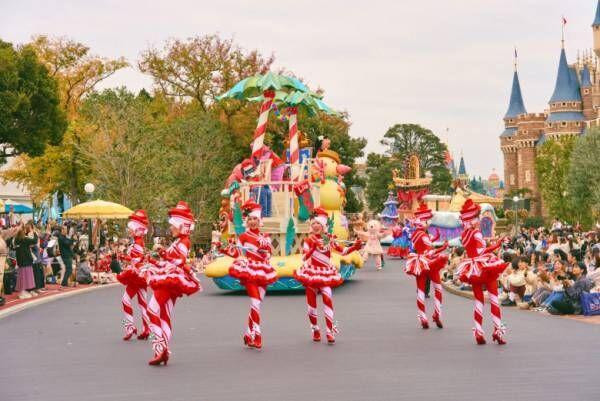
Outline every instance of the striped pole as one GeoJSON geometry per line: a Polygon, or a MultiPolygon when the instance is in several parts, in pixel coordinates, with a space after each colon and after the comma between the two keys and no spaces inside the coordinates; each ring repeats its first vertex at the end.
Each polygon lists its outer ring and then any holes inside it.
{"type": "Polygon", "coordinates": [[[289,150],[290,154],[291,178],[292,181],[297,181],[299,177],[300,173],[299,168],[299,150],[297,122],[297,107],[288,107],[289,117],[289,140],[290,146],[289,150]]]}
{"type": "Polygon", "coordinates": [[[258,121],[256,130],[255,130],[252,148],[252,157],[253,161],[260,160],[263,152],[264,142],[264,137],[266,132],[268,120],[269,112],[273,102],[275,96],[275,92],[271,90],[266,90],[263,94],[264,100],[261,106],[260,113],[258,121]]]}

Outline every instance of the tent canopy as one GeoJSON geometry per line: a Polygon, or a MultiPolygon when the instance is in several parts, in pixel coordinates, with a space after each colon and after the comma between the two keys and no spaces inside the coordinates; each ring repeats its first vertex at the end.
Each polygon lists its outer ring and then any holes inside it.
{"type": "Polygon", "coordinates": [[[76,219],[96,218],[107,219],[126,219],[133,214],[132,210],[122,205],[116,203],[98,200],[82,203],[67,210],[63,214],[63,218],[76,219]]]}

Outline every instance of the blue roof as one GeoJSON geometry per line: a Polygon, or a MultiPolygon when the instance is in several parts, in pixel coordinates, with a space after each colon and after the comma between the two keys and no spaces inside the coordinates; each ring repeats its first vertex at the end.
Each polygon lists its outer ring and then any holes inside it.
{"type": "Polygon", "coordinates": [[[584,115],[580,112],[553,112],[547,117],[546,122],[553,123],[551,122],[574,121],[584,121],[584,115]]]}
{"type": "Polygon", "coordinates": [[[547,139],[546,135],[542,134],[538,140],[537,141],[535,145],[537,147],[542,145],[547,142],[548,138],[547,139]]]}
{"type": "Polygon", "coordinates": [[[517,128],[506,128],[502,133],[500,136],[501,137],[508,137],[512,136],[517,133],[517,128]]]}
{"type": "Polygon", "coordinates": [[[568,101],[581,101],[581,95],[579,91],[579,83],[577,79],[576,72],[569,68],[564,48],[563,48],[560,55],[558,72],[554,91],[549,103],[568,101]]]}
{"type": "Polygon", "coordinates": [[[595,26],[600,25],[600,0],[599,0],[597,6],[595,17],[594,21],[593,22],[592,26],[595,26]]]}
{"type": "Polygon", "coordinates": [[[508,109],[503,119],[513,118],[521,114],[526,113],[526,111],[523,100],[517,71],[515,70],[513,77],[512,87],[509,105],[508,109]]]}
{"type": "Polygon", "coordinates": [[[465,165],[464,158],[461,156],[458,173],[460,175],[466,175],[466,169],[465,165]]]}
{"type": "Polygon", "coordinates": [[[590,74],[587,64],[585,64],[581,74],[581,87],[588,87],[592,86],[590,74]]]}

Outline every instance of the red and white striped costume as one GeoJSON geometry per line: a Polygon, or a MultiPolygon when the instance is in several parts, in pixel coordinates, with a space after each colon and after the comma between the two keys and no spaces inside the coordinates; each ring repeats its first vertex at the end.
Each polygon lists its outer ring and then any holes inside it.
{"type": "MultiPolygon", "coordinates": [[[[355,250],[360,249],[360,241],[349,247],[343,247],[336,243],[334,237],[325,237],[321,235],[313,234],[303,241],[303,266],[294,272],[294,278],[305,286],[309,319],[313,333],[313,341],[320,341],[320,331],[318,323],[317,296],[319,292],[322,294],[323,306],[327,330],[327,336],[328,342],[333,343],[337,332],[334,322],[334,311],[332,295],[332,288],[342,284],[343,280],[338,270],[331,262],[331,254],[332,250],[345,256],[355,250]]],[[[321,208],[315,209],[316,216],[314,220],[322,224],[324,232],[327,227],[327,212],[321,208]]]]}
{"type": "Polygon", "coordinates": [[[193,216],[186,202],[180,201],[175,208],[169,211],[169,223],[179,231],[178,238],[165,250],[159,250],[160,260],[148,260],[152,265],[149,283],[154,292],[148,308],[153,338],[152,345],[156,357],[148,363],[156,366],[164,361],[165,365],[170,355],[169,345],[172,335],[172,311],[178,297],[185,295],[190,295],[202,290],[199,281],[194,275],[191,268],[187,263],[187,259],[191,246],[189,236],[194,224],[193,216]]]}
{"type": "Polygon", "coordinates": [[[457,267],[456,273],[462,281],[471,285],[475,301],[474,310],[474,324],[473,333],[478,344],[485,344],[484,332],[482,327],[483,321],[484,287],[487,289],[490,301],[492,318],[494,326],[493,340],[501,344],[505,344],[504,336],[506,332],[501,320],[501,311],[498,296],[498,288],[497,283],[499,275],[509,266],[492,253],[501,246],[502,240],[487,248],[482,234],[477,227],[480,207],[473,203],[471,199],[467,199],[461,211],[461,219],[465,227],[460,237],[467,256],[457,267]]]}
{"type": "MultiPolygon", "coordinates": [[[[238,237],[237,244],[228,246],[220,250],[225,254],[236,259],[229,268],[229,275],[239,280],[241,284],[245,287],[251,302],[251,308],[249,314],[247,327],[244,337],[244,343],[251,347],[262,348],[262,337],[260,325],[260,311],[262,302],[266,293],[267,286],[278,280],[277,273],[270,263],[271,253],[271,242],[269,237],[261,233],[259,229],[248,229],[238,237]]],[[[251,198],[243,206],[243,210],[247,215],[261,219],[261,206],[257,204],[251,198]]],[[[217,242],[216,246],[220,248],[221,244],[217,242]]]]}
{"type": "Polygon", "coordinates": [[[447,243],[443,246],[437,249],[433,249],[433,243],[439,239],[439,232],[433,237],[426,231],[427,225],[427,221],[433,217],[431,211],[423,202],[415,212],[415,224],[418,228],[411,234],[411,240],[415,252],[409,254],[404,270],[407,274],[415,276],[417,288],[417,298],[418,318],[423,328],[427,329],[429,325],[426,313],[425,300],[425,291],[427,279],[431,280],[434,288],[434,311],[432,318],[439,328],[443,328],[442,319],[442,292],[441,281],[439,272],[446,264],[448,259],[447,255],[441,253],[447,248],[447,243]]]}
{"type": "Polygon", "coordinates": [[[137,331],[134,323],[132,301],[137,296],[138,303],[142,317],[143,327],[143,331],[138,337],[138,339],[147,339],[150,333],[149,324],[150,324],[147,311],[146,294],[147,282],[141,270],[144,264],[145,246],[143,236],[147,233],[148,221],[146,213],[142,208],[131,216],[127,226],[133,233],[134,242],[130,247],[126,255],[122,255],[122,259],[128,262],[126,266],[121,273],[117,275],[117,279],[126,287],[122,299],[122,305],[124,313],[124,323],[125,333],[124,340],[129,340],[137,331]]]}

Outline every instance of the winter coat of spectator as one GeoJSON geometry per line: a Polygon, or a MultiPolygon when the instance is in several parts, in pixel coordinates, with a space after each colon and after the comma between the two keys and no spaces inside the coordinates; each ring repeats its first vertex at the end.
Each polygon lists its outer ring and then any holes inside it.
{"type": "Polygon", "coordinates": [[[579,262],[573,269],[573,280],[563,280],[563,286],[566,296],[561,300],[552,301],[549,311],[553,314],[580,314],[581,312],[580,296],[585,292],[589,292],[594,287],[594,283],[591,279],[587,277],[587,270],[585,264],[579,262]]]}

